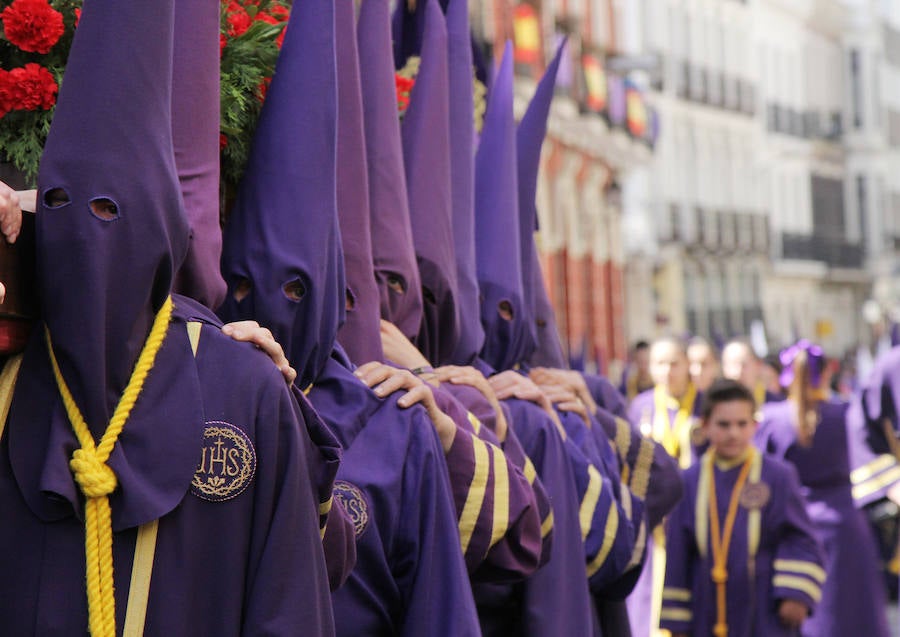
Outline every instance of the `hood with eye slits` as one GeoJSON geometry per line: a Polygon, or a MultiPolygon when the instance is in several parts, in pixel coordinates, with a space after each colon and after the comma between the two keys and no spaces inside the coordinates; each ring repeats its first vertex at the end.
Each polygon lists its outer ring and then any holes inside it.
{"type": "Polygon", "coordinates": [[[38,287],[43,313],[62,372],[94,433],[103,431],[128,381],[155,314],[171,291],[173,274],[187,254],[188,228],[175,168],[171,116],[172,92],[173,2],[118,2],[114,0],[87,0],[71,50],[66,75],[43,154],[38,177],[39,209],[36,219],[38,287]],[[52,201],[51,191],[63,196],[52,201]]]}
{"type": "Polygon", "coordinates": [[[453,239],[451,170],[450,157],[448,47],[444,18],[437,0],[427,0],[417,5],[417,12],[425,13],[420,67],[401,128],[413,239],[422,288],[424,314],[421,329],[415,342],[426,358],[436,363],[447,362],[455,346],[459,332],[458,312],[454,296],[457,288],[456,261],[453,239]]]}
{"type": "Polygon", "coordinates": [[[526,303],[534,329],[536,346],[530,357],[530,364],[561,368],[568,367],[562,348],[553,308],[548,297],[534,236],[538,221],[536,202],[537,181],[540,163],[541,148],[546,133],[548,116],[554,92],[557,72],[567,43],[563,39],[553,60],[546,70],[516,131],[518,166],[518,182],[523,282],[526,303]]]}
{"type": "Polygon", "coordinates": [[[475,164],[475,207],[476,259],[481,298],[481,320],[486,335],[481,357],[499,371],[509,369],[524,361],[534,347],[534,339],[530,329],[529,313],[523,291],[519,224],[515,126],[513,108],[512,45],[507,43],[501,65],[491,90],[475,164]]]}
{"type": "Polygon", "coordinates": [[[369,195],[361,92],[353,0],[336,0],[335,13],[335,31],[337,55],[338,98],[337,187],[338,211],[348,289],[347,319],[338,332],[338,340],[352,361],[358,365],[383,358],[380,336],[380,299],[374,273],[371,241],[369,195]]]}
{"type": "Polygon", "coordinates": [[[309,0],[294,3],[280,54],[255,135],[248,163],[224,237],[222,267],[229,291],[219,313],[224,320],[254,319],[270,328],[298,372],[297,385],[304,387],[315,381],[330,356],[345,309],[345,282],[336,204],[336,128],[337,100],[334,25],[334,3],[327,0],[309,0]]]}
{"type": "Polygon", "coordinates": [[[361,83],[363,99],[366,149],[368,164],[369,197],[373,259],[381,301],[381,317],[395,324],[410,339],[416,338],[422,319],[422,303],[421,286],[413,245],[399,124],[397,98],[392,60],[389,0],[362,0],[357,28],[361,83]]]}

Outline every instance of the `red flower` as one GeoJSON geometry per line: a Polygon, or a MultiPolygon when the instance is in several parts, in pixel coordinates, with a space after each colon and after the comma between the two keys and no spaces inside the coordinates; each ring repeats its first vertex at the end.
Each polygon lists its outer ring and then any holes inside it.
{"type": "Polygon", "coordinates": [[[290,12],[285,6],[277,4],[273,4],[269,9],[269,13],[275,17],[278,21],[285,22],[289,19],[290,12]]]}
{"type": "Polygon", "coordinates": [[[265,22],[269,24],[278,24],[279,20],[273,16],[263,11],[259,11],[255,17],[255,21],[261,21],[265,22]]]}
{"type": "Polygon", "coordinates": [[[224,34],[220,33],[220,58],[221,58],[225,48],[228,40],[224,34]]]}
{"type": "Polygon", "coordinates": [[[285,37],[287,26],[286,24],[283,29],[282,27],[281,33],[277,36],[276,40],[276,44],[280,51],[285,37]]]}
{"type": "Polygon", "coordinates": [[[401,113],[405,111],[409,104],[410,96],[411,91],[415,83],[413,79],[405,77],[395,73],[395,86],[397,94],[398,105],[398,109],[401,113]]]}
{"type": "Polygon", "coordinates": [[[225,149],[228,143],[228,141],[227,137],[224,133],[220,133],[219,144],[220,142],[220,152],[225,149]]]}
{"type": "Polygon", "coordinates": [[[248,13],[243,8],[238,6],[234,11],[228,14],[226,20],[228,24],[228,35],[231,37],[238,37],[244,34],[251,25],[252,21],[248,13]]]}
{"type": "Polygon", "coordinates": [[[48,110],[55,104],[58,87],[55,79],[48,69],[36,63],[28,63],[23,67],[12,69],[9,73],[9,79],[12,83],[12,93],[14,107],[19,110],[48,110]]]}
{"type": "Polygon", "coordinates": [[[52,8],[46,0],[15,0],[0,13],[3,24],[6,39],[24,51],[45,54],[58,42],[64,31],[63,17],[61,13],[52,8]]]}
{"type": "Polygon", "coordinates": [[[13,84],[8,71],[0,69],[0,118],[4,117],[8,112],[12,110],[14,105],[13,84]]]}
{"type": "Polygon", "coordinates": [[[77,29],[80,19],[81,15],[81,8],[75,8],[74,10],[75,20],[74,25],[77,29]]]}
{"type": "Polygon", "coordinates": [[[266,97],[267,92],[272,78],[265,78],[260,83],[258,87],[258,95],[260,102],[264,102],[266,97]]]}

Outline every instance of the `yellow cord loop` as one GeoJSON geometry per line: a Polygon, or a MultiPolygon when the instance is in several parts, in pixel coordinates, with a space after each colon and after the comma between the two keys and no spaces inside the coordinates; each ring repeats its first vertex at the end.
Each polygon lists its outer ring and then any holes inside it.
{"type": "Polygon", "coordinates": [[[718,508],[715,477],[712,468],[714,453],[708,453],[705,458],[710,477],[709,510],[713,559],[714,565],[710,573],[712,581],[716,584],[717,620],[713,630],[714,637],[727,637],[728,631],[726,614],[727,602],[727,582],[728,578],[727,567],[728,556],[741,492],[746,482],[755,452],[751,451],[741,469],[731,494],[727,510],[724,530],[720,535],[720,522],[718,508]]]}
{"type": "Polygon", "coordinates": [[[115,637],[116,629],[113,567],[111,511],[108,496],[117,487],[117,477],[106,463],[128,418],[164,340],[172,314],[173,301],[169,296],[157,314],[150,332],[128,384],[98,445],[96,445],[90,430],[63,377],[53,350],[49,329],[45,328],[45,335],[52,368],[68,417],[81,447],[73,452],[69,465],[85,498],[85,527],[86,579],[90,633],[95,637],[115,637]]]}

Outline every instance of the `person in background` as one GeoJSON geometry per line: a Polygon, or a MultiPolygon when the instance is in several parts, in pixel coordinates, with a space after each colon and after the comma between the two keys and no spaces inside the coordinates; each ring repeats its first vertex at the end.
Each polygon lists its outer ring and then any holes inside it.
{"type": "Polygon", "coordinates": [[[768,402],[774,402],[785,399],[781,392],[773,393],[767,385],[764,377],[765,373],[764,365],[754,352],[748,340],[741,339],[735,339],[728,342],[722,350],[722,375],[726,378],[740,382],[753,392],[755,402],[759,407],[768,402]]]}
{"type": "Polygon", "coordinates": [[[652,388],[654,384],[649,368],[650,344],[643,339],[635,343],[631,351],[629,364],[623,375],[620,391],[629,403],[638,395],[652,388]]]}
{"type": "Polygon", "coordinates": [[[712,345],[705,339],[701,337],[694,337],[689,343],[687,348],[690,376],[695,387],[701,392],[705,391],[720,374],[720,368],[717,353],[712,345]]]}
{"type": "Polygon", "coordinates": [[[852,496],[847,424],[857,406],[829,396],[830,371],[821,347],[802,339],[779,355],[784,366],[780,383],[789,389],[787,401],[763,405],[762,418],[755,440],[758,447],[766,453],[791,463],[797,470],[804,492],[804,501],[816,535],[825,551],[824,573],[818,573],[821,596],[817,611],[802,625],[801,634],[807,637],[836,637],[848,635],[886,636],[886,595],[880,582],[875,541],[863,512],[855,506],[852,496]]]}
{"type": "MultiPolygon", "coordinates": [[[[824,577],[821,554],[804,504],[796,471],[785,462],[765,455],[753,447],[756,406],[751,392],[740,382],[724,379],[715,382],[705,394],[702,412],[702,426],[711,445],[699,462],[684,472],[686,494],[667,522],[667,564],[660,625],[675,637],[699,636],[738,637],[795,635],[798,627],[816,606],[824,577]]],[[[841,634],[870,634],[850,631],[841,634]]]]}

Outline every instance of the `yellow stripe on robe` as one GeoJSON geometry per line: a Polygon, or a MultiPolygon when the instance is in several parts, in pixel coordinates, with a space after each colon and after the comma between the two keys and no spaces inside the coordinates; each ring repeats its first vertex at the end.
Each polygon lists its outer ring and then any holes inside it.
{"type": "Polygon", "coordinates": [[[897,464],[897,460],[892,455],[886,454],[882,454],[864,465],[853,470],[850,475],[851,482],[855,485],[862,483],[879,473],[897,464]]]}
{"type": "Polygon", "coordinates": [[[818,603],[821,599],[821,588],[812,581],[804,577],[785,575],[775,575],[772,581],[775,588],[788,588],[800,591],[804,593],[818,603]]]}
{"type": "Polygon", "coordinates": [[[663,620],[687,622],[692,621],[692,613],[690,609],[680,608],[675,608],[663,607],[660,612],[660,619],[663,620]]]}
{"type": "Polygon", "coordinates": [[[602,479],[595,467],[588,465],[589,482],[581,503],[579,514],[579,518],[582,536],[582,541],[586,538],[591,528],[594,514],[600,497],[602,484],[602,479]]]}
{"type": "Polygon", "coordinates": [[[879,490],[889,486],[900,480],[900,464],[862,483],[857,484],[853,486],[852,493],[854,500],[860,500],[865,498],[879,490]]]}
{"type": "Polygon", "coordinates": [[[462,551],[465,555],[472,537],[482,506],[485,497],[490,465],[490,455],[486,444],[477,437],[472,436],[475,460],[475,469],[473,477],[459,522],[459,529],[462,551]]]}
{"type": "Polygon", "coordinates": [[[663,589],[662,596],[662,600],[669,600],[685,602],[690,602],[692,598],[692,594],[690,590],[680,588],[668,587],[663,589]]]}
{"type": "Polygon", "coordinates": [[[467,418],[469,422],[472,426],[475,433],[479,435],[482,425],[481,421],[471,412],[467,410],[467,418]]]}
{"type": "Polygon", "coordinates": [[[589,578],[599,571],[607,558],[612,548],[616,536],[618,532],[619,522],[619,517],[615,502],[613,502],[610,507],[609,513],[607,517],[607,523],[604,530],[604,540],[599,552],[587,567],[587,577],[589,578]]]}
{"type": "Polygon", "coordinates": [[[494,477],[494,502],[492,534],[490,544],[491,548],[503,538],[508,530],[509,516],[509,482],[508,469],[505,456],[500,448],[493,445],[489,445],[493,455],[494,477]]]}
{"type": "Polygon", "coordinates": [[[826,577],[826,572],[817,563],[800,560],[775,559],[774,564],[774,569],[785,574],[794,573],[799,573],[811,577],[820,584],[824,584],[826,577]]]}
{"type": "Polygon", "coordinates": [[[554,524],[554,516],[552,510],[551,510],[543,522],[541,529],[541,533],[542,539],[547,537],[548,534],[552,531],[554,524]]]}

